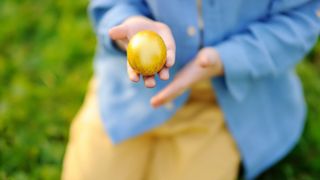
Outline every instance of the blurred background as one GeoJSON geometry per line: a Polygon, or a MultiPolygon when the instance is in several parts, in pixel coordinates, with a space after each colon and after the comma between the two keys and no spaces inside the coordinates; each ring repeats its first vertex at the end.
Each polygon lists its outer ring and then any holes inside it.
{"type": "MultiPolygon", "coordinates": [[[[68,129],[71,121],[80,107],[84,97],[87,84],[93,73],[92,65],[95,43],[95,39],[86,11],[88,0],[67,1],[63,0],[0,0],[0,180],[13,179],[21,180],[28,179],[59,179],[65,148],[68,138],[68,129]]],[[[308,109],[308,118],[305,130],[302,138],[292,153],[273,168],[262,175],[259,179],[291,179],[308,180],[320,178],[320,41],[312,52],[298,65],[297,70],[303,82],[308,109]]]]}

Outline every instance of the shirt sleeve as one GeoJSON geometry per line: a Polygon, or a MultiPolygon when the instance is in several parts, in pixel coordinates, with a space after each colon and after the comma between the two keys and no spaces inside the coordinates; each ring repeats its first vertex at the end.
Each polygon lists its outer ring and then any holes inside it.
{"type": "Polygon", "coordinates": [[[111,39],[108,34],[109,29],[119,24],[125,20],[129,17],[134,16],[143,16],[150,17],[151,15],[147,5],[144,0],[91,0],[90,4],[88,9],[90,18],[91,18],[98,41],[98,44],[103,47],[104,50],[119,52],[119,49],[115,47],[111,39]]]}
{"type": "Polygon", "coordinates": [[[299,0],[300,5],[286,9],[277,4],[275,12],[271,13],[266,19],[255,22],[249,25],[243,33],[231,36],[225,41],[219,44],[215,47],[219,53],[225,68],[225,74],[224,79],[229,92],[236,100],[241,101],[249,91],[253,81],[265,77],[272,76],[276,76],[294,67],[306,54],[313,47],[317,40],[320,30],[320,0],[305,0],[301,3],[302,0],[299,0]]]}

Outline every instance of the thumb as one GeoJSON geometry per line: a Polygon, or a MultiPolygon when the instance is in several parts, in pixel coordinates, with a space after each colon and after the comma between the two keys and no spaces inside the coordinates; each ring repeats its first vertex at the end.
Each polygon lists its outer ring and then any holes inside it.
{"type": "Polygon", "coordinates": [[[216,64],[215,60],[212,58],[211,58],[204,56],[200,56],[196,58],[197,63],[202,67],[204,68],[212,66],[216,64]]]}
{"type": "Polygon", "coordinates": [[[122,24],[123,25],[119,25],[114,27],[109,30],[109,35],[113,40],[117,40],[126,39],[128,36],[127,37],[128,33],[128,28],[127,26],[122,24]]]}
{"type": "Polygon", "coordinates": [[[218,55],[215,49],[211,48],[205,48],[203,49],[199,52],[197,57],[196,58],[197,63],[202,67],[204,68],[212,66],[215,66],[217,63],[217,59],[218,55]]]}

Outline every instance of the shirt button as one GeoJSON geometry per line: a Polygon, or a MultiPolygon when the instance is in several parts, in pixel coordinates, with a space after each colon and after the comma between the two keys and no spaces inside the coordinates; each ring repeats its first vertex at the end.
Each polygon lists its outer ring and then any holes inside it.
{"type": "Polygon", "coordinates": [[[196,34],[196,30],[193,26],[189,26],[187,29],[187,32],[190,37],[194,36],[196,34]]]}

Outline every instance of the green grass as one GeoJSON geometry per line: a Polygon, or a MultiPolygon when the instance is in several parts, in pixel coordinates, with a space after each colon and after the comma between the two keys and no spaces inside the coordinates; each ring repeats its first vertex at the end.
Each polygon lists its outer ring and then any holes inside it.
{"type": "MultiPolygon", "coordinates": [[[[68,1],[62,0],[0,0],[0,7],[0,149],[0,179],[59,179],[63,157],[68,136],[68,129],[70,122],[81,105],[86,89],[87,84],[92,75],[92,61],[95,44],[95,37],[91,29],[86,12],[87,0],[68,1]]],[[[302,79],[309,109],[308,120],[304,134],[299,144],[287,158],[260,177],[260,179],[300,179],[304,180],[315,179],[320,176],[320,48],[319,44],[305,61],[299,65],[298,71],[302,79]]]]}
{"type": "Polygon", "coordinates": [[[95,44],[95,39],[88,20],[86,12],[87,0],[68,1],[60,0],[48,0],[44,1],[38,0],[0,0],[0,7],[0,84],[0,179],[59,179],[61,164],[67,140],[69,124],[80,106],[85,92],[87,83],[92,75],[92,60],[95,44]]]}

